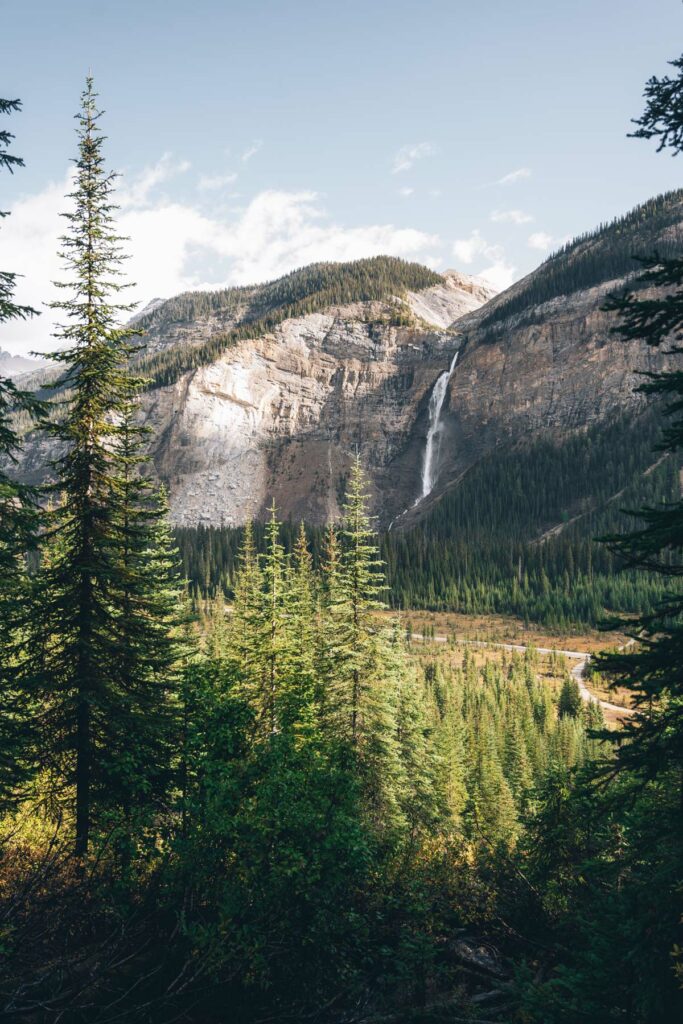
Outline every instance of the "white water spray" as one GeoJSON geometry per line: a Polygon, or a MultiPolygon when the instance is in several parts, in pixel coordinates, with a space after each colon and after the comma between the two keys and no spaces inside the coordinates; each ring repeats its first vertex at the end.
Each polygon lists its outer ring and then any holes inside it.
{"type": "Polygon", "coordinates": [[[422,472],[422,492],[415,502],[417,504],[431,493],[436,481],[436,469],[438,462],[442,428],[440,420],[441,413],[448,386],[456,365],[459,353],[456,352],[448,370],[443,372],[437,380],[433,388],[429,403],[429,423],[422,472]]]}

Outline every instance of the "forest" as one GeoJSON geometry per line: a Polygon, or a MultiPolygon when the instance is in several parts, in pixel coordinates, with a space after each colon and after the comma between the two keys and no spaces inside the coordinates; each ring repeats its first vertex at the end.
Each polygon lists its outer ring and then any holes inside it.
{"type": "MultiPolygon", "coordinates": [[[[64,286],[56,303],[59,374],[51,394],[36,395],[0,378],[0,1005],[3,1018],[34,1024],[343,1022],[468,1021],[489,1024],[673,1024],[683,1013],[683,695],[682,502],[671,481],[683,443],[683,372],[655,374],[642,386],[649,410],[638,423],[604,425],[555,454],[540,445],[508,463],[491,457],[418,534],[379,539],[371,514],[361,456],[352,460],[341,519],[313,535],[303,524],[282,524],[273,505],[266,523],[217,540],[229,549],[230,608],[222,598],[227,577],[196,543],[184,552],[202,564],[193,595],[188,591],[164,493],[152,484],[136,409],[143,387],[140,326],[128,323],[123,241],[116,230],[116,177],[107,168],[97,93],[89,76],[78,111],[75,174],[61,247],[64,286]],[[617,556],[649,605],[620,623],[627,642],[597,654],[592,669],[629,700],[617,722],[606,722],[599,703],[584,697],[562,654],[500,650],[411,638],[398,605],[450,602],[449,587],[468,588],[474,605],[515,582],[524,615],[557,583],[560,548],[565,544],[566,616],[576,616],[582,577],[609,580],[617,556]],[[538,535],[556,524],[566,477],[579,464],[602,509],[576,508],[605,538],[593,554],[573,524],[540,545],[538,535]],[[17,414],[56,441],[52,483],[38,490],[16,481],[11,466],[21,447],[17,414]],[[612,495],[661,458],[629,534],[617,529],[612,495]],[[548,459],[564,467],[544,493],[548,459]],[[511,484],[512,503],[502,509],[494,495],[511,484]]],[[[622,335],[675,347],[683,329],[683,258],[654,254],[643,261],[639,288],[613,299],[622,335]]],[[[677,152],[683,145],[683,57],[674,76],[649,81],[639,134],[677,152]]],[[[0,272],[0,317],[6,321],[35,314],[15,301],[16,273],[0,272]]],[[[338,293],[324,265],[313,271],[309,303],[338,293]]],[[[18,172],[23,164],[4,125],[0,133],[0,168],[18,172]]],[[[395,270],[409,280],[411,267],[380,264],[382,282],[395,270]]],[[[0,115],[19,115],[19,100],[1,100],[0,115]]]]}
{"type": "Polygon", "coordinates": [[[380,256],[346,263],[313,264],[258,287],[186,293],[169,300],[148,314],[139,317],[136,326],[141,330],[160,323],[190,320],[196,317],[216,314],[235,320],[234,325],[198,344],[176,345],[148,355],[141,355],[139,369],[145,376],[149,387],[172,384],[189,370],[212,362],[224,351],[241,340],[260,337],[287,319],[321,311],[332,305],[383,300],[396,307],[391,322],[411,324],[413,319],[409,310],[407,317],[400,297],[407,289],[421,289],[440,283],[442,278],[428,268],[393,257],[380,256]]]}
{"type": "MultiPolygon", "coordinates": [[[[542,441],[494,451],[470,469],[463,479],[410,529],[385,531],[378,537],[388,585],[386,600],[390,607],[509,614],[557,628],[598,625],[608,613],[650,612],[665,593],[665,584],[656,573],[625,569],[618,553],[594,542],[597,537],[622,531],[629,521],[623,510],[671,502],[679,495],[679,456],[655,451],[662,430],[663,410],[653,403],[635,413],[622,414],[560,442],[542,441]]],[[[176,528],[185,578],[194,597],[231,597],[243,530],[229,527],[176,528]]],[[[319,565],[324,537],[322,528],[306,527],[315,564],[319,565]]],[[[297,534],[297,523],[282,526],[285,549],[291,551],[297,534]]],[[[259,542],[264,528],[254,525],[259,542]]]]}
{"type": "Polygon", "coordinates": [[[674,257],[680,255],[683,245],[683,233],[681,225],[682,190],[676,190],[653,198],[628,213],[576,238],[560,247],[547,258],[538,270],[528,277],[515,293],[503,299],[483,318],[481,326],[495,331],[508,317],[515,316],[534,319],[536,307],[557,297],[637,273],[637,257],[654,250],[662,257],[674,257]]]}

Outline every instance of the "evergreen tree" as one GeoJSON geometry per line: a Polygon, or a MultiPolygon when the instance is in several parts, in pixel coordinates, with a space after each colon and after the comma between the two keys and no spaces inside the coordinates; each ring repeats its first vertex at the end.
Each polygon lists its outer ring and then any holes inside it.
{"type": "Polygon", "coordinates": [[[353,743],[357,743],[365,729],[369,734],[373,731],[370,710],[373,700],[373,677],[376,673],[379,652],[376,641],[377,629],[372,619],[372,614],[383,607],[380,597],[386,589],[379,559],[375,536],[367,510],[368,495],[359,455],[353,461],[345,502],[341,534],[342,540],[343,593],[346,606],[346,660],[345,672],[349,688],[344,701],[348,714],[348,730],[353,743]]]}
{"type": "Polygon", "coordinates": [[[130,828],[130,816],[135,810],[148,812],[167,794],[177,766],[179,661],[188,641],[181,642],[180,632],[184,598],[178,571],[179,560],[168,523],[168,503],[163,489],[155,493],[149,481],[139,472],[147,459],[141,450],[145,431],[134,423],[136,405],[131,400],[124,406],[117,443],[118,471],[109,557],[111,568],[108,596],[115,614],[110,641],[112,653],[112,682],[118,694],[118,708],[110,724],[108,749],[103,753],[103,789],[100,800],[124,811],[130,828]]]}
{"type": "Polygon", "coordinates": [[[324,579],[323,596],[324,628],[328,635],[323,644],[321,661],[324,671],[324,690],[320,697],[326,732],[334,741],[341,756],[358,774],[369,818],[374,825],[383,817],[387,826],[404,827],[405,818],[401,803],[405,792],[403,771],[400,760],[397,719],[400,700],[400,683],[391,649],[391,637],[382,627],[375,614],[383,607],[380,597],[385,588],[382,566],[367,506],[367,497],[360,459],[357,455],[353,462],[344,505],[344,515],[338,537],[334,529],[329,529],[323,564],[324,579]]]}
{"type": "Polygon", "coordinates": [[[286,578],[286,627],[287,641],[285,649],[285,691],[281,700],[283,724],[295,723],[299,729],[312,726],[313,722],[307,722],[307,715],[312,715],[316,707],[315,700],[317,676],[316,666],[319,638],[316,585],[312,561],[304,525],[302,521],[296,540],[286,578]]]}
{"type": "Polygon", "coordinates": [[[233,608],[228,630],[228,661],[236,689],[257,716],[262,686],[264,637],[263,582],[254,540],[253,525],[250,520],[245,526],[242,543],[238,555],[235,579],[233,608]]]}
{"type": "Polygon", "coordinates": [[[75,852],[80,858],[88,852],[92,826],[112,804],[124,810],[147,799],[158,784],[169,743],[166,699],[172,679],[173,646],[169,638],[174,588],[170,539],[163,524],[164,508],[149,500],[146,483],[139,479],[141,438],[133,423],[132,400],[141,383],[127,374],[132,330],[118,327],[117,319],[131,307],[120,301],[120,241],[113,224],[114,175],[106,172],[92,79],[88,77],[77,121],[79,146],[73,211],[65,215],[70,227],[61,254],[72,280],[59,286],[73,291],[71,296],[53,304],[68,320],[56,335],[67,345],[54,355],[66,367],[57,386],[61,395],[59,414],[49,428],[60,443],[60,455],[53,465],[58,479],[53,490],[60,496],[45,542],[51,549],[40,585],[41,619],[49,641],[36,656],[34,672],[45,711],[44,746],[63,783],[75,790],[75,852]]]}
{"type": "Polygon", "coordinates": [[[564,680],[560,694],[558,705],[558,712],[560,716],[569,716],[574,718],[578,716],[581,710],[582,704],[582,700],[578,684],[571,676],[567,676],[564,680]]]}
{"type": "MultiPolygon", "coordinates": [[[[10,379],[0,377],[0,511],[0,806],[15,793],[16,786],[26,778],[31,764],[31,706],[25,674],[25,652],[32,621],[30,586],[26,571],[26,553],[36,547],[38,520],[35,491],[14,481],[4,467],[15,463],[20,446],[16,423],[17,413],[23,413],[34,419],[40,415],[42,406],[32,395],[17,388],[10,379]]],[[[32,308],[16,303],[14,296],[17,275],[10,271],[0,271],[0,323],[32,316],[35,312],[32,308]]],[[[23,160],[7,150],[14,136],[4,129],[0,131],[0,167],[12,172],[23,165],[23,160]]],[[[10,114],[20,108],[19,100],[0,100],[0,115],[10,114]]],[[[7,216],[6,211],[0,211],[0,218],[7,216]]]]}
{"type": "MultiPolygon", "coordinates": [[[[612,685],[629,688],[636,712],[625,721],[616,754],[617,767],[629,769],[644,779],[653,779],[672,771],[678,776],[683,807],[683,601],[679,581],[683,573],[683,501],[679,500],[662,505],[645,507],[637,514],[644,526],[630,534],[606,538],[611,549],[624,557],[628,566],[645,568],[671,581],[670,591],[653,613],[623,625],[635,642],[635,648],[604,655],[597,660],[598,668],[612,675],[612,685]]],[[[620,325],[615,329],[625,340],[640,339],[675,356],[683,355],[683,258],[663,258],[657,253],[641,260],[644,268],[635,290],[612,299],[607,307],[620,313],[620,325]]],[[[637,124],[636,137],[658,140],[658,149],[671,149],[675,155],[683,150],[683,119],[681,103],[683,92],[683,57],[673,62],[678,77],[651,78],[646,87],[646,109],[637,124]]],[[[683,452],[683,371],[676,369],[650,375],[641,390],[656,399],[665,399],[668,422],[659,447],[670,454],[683,452]]]]}
{"type": "Polygon", "coordinates": [[[280,717],[286,643],[284,598],[285,592],[285,565],[284,548],[280,540],[280,524],[277,518],[277,510],[273,500],[266,529],[266,551],[261,557],[262,564],[261,568],[264,590],[264,613],[262,689],[259,712],[266,735],[273,736],[281,726],[280,717]]]}

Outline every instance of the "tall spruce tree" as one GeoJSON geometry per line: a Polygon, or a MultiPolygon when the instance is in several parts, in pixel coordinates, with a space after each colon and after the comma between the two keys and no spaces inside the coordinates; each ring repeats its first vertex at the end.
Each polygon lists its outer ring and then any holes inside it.
{"type": "Polygon", "coordinates": [[[237,690],[257,716],[260,709],[263,677],[263,654],[265,639],[265,629],[263,609],[263,580],[255,545],[253,525],[249,520],[244,527],[243,539],[238,554],[234,588],[233,612],[230,618],[229,630],[228,659],[237,690]]]}
{"type": "Polygon", "coordinates": [[[340,548],[338,552],[334,530],[329,532],[325,563],[325,629],[331,636],[323,648],[326,671],[322,704],[326,728],[359,778],[368,819],[375,826],[381,819],[386,829],[406,827],[402,798],[405,794],[403,768],[401,764],[398,723],[400,696],[400,684],[391,647],[391,631],[384,628],[376,613],[384,607],[380,597],[387,588],[368,506],[366,483],[359,455],[353,461],[343,508],[344,514],[339,532],[340,548]]]}
{"type": "Polygon", "coordinates": [[[305,528],[302,521],[295,542],[290,562],[287,567],[285,592],[286,616],[285,624],[287,640],[284,646],[284,658],[285,684],[280,702],[283,725],[291,724],[300,731],[308,731],[314,726],[313,720],[307,720],[316,707],[316,655],[318,650],[319,634],[317,627],[317,597],[312,558],[308,545],[305,528]]]}
{"type": "Polygon", "coordinates": [[[168,506],[164,489],[156,491],[140,471],[147,459],[142,449],[146,431],[135,423],[136,402],[130,399],[123,408],[117,445],[118,473],[114,498],[109,557],[112,569],[109,585],[109,597],[115,616],[112,626],[112,677],[116,684],[119,701],[118,712],[110,723],[109,745],[104,754],[107,787],[100,798],[125,814],[123,828],[130,830],[134,813],[147,811],[167,794],[177,766],[179,663],[187,643],[181,640],[181,621],[183,617],[183,590],[178,569],[179,559],[168,522],[168,506]]]}
{"type": "Polygon", "coordinates": [[[121,239],[115,232],[113,194],[116,175],[106,172],[93,81],[88,77],[77,122],[78,150],[72,212],[65,214],[69,224],[61,253],[71,280],[59,285],[72,295],[52,305],[67,318],[56,334],[65,345],[55,356],[66,367],[59,383],[59,413],[49,429],[59,442],[60,455],[54,463],[58,500],[46,539],[51,548],[40,587],[42,625],[49,638],[35,666],[40,695],[46,707],[45,745],[60,779],[75,796],[75,852],[80,858],[87,853],[93,824],[114,807],[126,812],[157,789],[162,765],[169,751],[167,700],[174,655],[169,633],[174,587],[171,546],[165,527],[163,506],[155,506],[138,474],[141,468],[140,437],[133,424],[132,403],[140,382],[129,375],[127,365],[132,353],[131,330],[119,327],[119,319],[132,308],[121,300],[121,239]]]}
{"type": "MultiPolygon", "coordinates": [[[[7,470],[16,460],[21,444],[16,421],[18,415],[29,416],[29,421],[40,415],[42,405],[29,393],[18,389],[10,379],[0,376],[0,806],[15,793],[17,785],[27,777],[31,763],[30,746],[31,726],[30,702],[24,672],[28,626],[31,621],[29,583],[26,571],[26,552],[35,547],[38,518],[35,491],[16,482],[7,470]]],[[[0,275],[0,323],[27,318],[36,314],[31,307],[16,303],[14,296],[17,280],[17,273],[1,270],[0,275]]],[[[0,168],[11,171],[23,165],[23,160],[8,150],[14,135],[3,128],[0,132],[0,168]]],[[[0,100],[0,115],[8,115],[20,109],[20,100],[0,100]]],[[[7,216],[7,211],[0,211],[0,218],[7,216]]]]}
{"type": "MultiPolygon", "coordinates": [[[[643,527],[629,534],[607,538],[610,547],[624,557],[627,564],[659,574],[670,581],[670,592],[654,613],[624,624],[636,645],[631,649],[605,655],[598,660],[598,667],[611,675],[613,685],[629,688],[636,712],[626,720],[617,741],[616,766],[628,769],[646,781],[673,771],[678,775],[683,808],[683,599],[679,582],[683,574],[683,501],[654,507],[645,507],[637,514],[643,527]]],[[[610,300],[607,307],[621,316],[616,332],[626,340],[642,340],[670,355],[674,361],[683,354],[683,258],[662,258],[656,253],[640,261],[644,267],[633,290],[610,300]]],[[[646,85],[646,109],[636,122],[635,137],[658,140],[658,149],[670,149],[675,156],[683,150],[683,57],[673,62],[677,77],[652,78],[646,85]]],[[[675,368],[650,374],[640,390],[656,399],[664,400],[668,423],[659,448],[677,460],[683,447],[683,370],[675,368]]]]}
{"type": "Polygon", "coordinates": [[[373,732],[372,711],[374,692],[373,681],[377,673],[378,663],[377,627],[372,621],[372,614],[384,607],[381,597],[386,588],[375,535],[367,509],[368,499],[360,455],[356,454],[352,464],[350,479],[345,499],[341,535],[342,539],[343,593],[346,606],[346,670],[348,689],[344,703],[348,712],[348,725],[352,742],[356,744],[367,727],[369,734],[373,732]]]}

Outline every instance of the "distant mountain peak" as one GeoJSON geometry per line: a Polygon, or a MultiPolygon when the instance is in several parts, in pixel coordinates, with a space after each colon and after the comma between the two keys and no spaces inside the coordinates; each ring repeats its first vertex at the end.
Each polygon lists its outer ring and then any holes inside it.
{"type": "Polygon", "coordinates": [[[165,303],[167,300],[161,297],[156,297],[151,300],[142,308],[133,314],[129,322],[132,323],[139,319],[152,313],[165,303]]]}
{"type": "Polygon", "coordinates": [[[0,375],[11,378],[17,377],[23,374],[39,370],[49,365],[49,359],[37,359],[19,355],[14,355],[6,350],[0,349],[0,375]]]}

